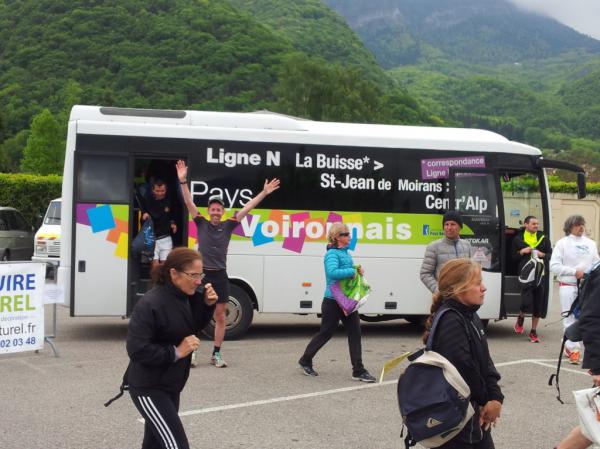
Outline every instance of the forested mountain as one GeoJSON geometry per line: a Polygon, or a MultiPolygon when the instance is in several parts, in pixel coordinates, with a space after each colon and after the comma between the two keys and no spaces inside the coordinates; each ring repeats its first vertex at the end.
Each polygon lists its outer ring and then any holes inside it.
{"type": "Polygon", "coordinates": [[[16,1],[0,0],[0,171],[60,172],[67,118],[72,104],[99,104],[108,106],[246,111],[264,109],[319,120],[404,124],[427,124],[477,127],[497,131],[509,138],[535,145],[551,155],[600,168],[600,43],[549,19],[519,11],[506,0],[153,0],[24,0],[16,1]],[[54,162],[40,167],[41,154],[54,162]]]}
{"type": "MultiPolygon", "coordinates": [[[[406,123],[430,123],[437,120],[419,107],[418,103],[401,89],[395,88],[367,50],[340,17],[317,1],[298,1],[293,8],[286,8],[287,2],[200,0],[31,0],[13,1],[0,0],[0,171],[34,170],[36,164],[27,158],[53,147],[59,153],[63,142],[51,142],[45,147],[32,148],[31,142],[43,142],[46,137],[31,137],[30,133],[45,133],[49,141],[64,134],[70,106],[76,103],[128,107],[243,111],[266,109],[323,120],[406,123]],[[270,18],[260,11],[274,9],[270,18]]],[[[52,172],[58,169],[46,165],[40,172],[52,172]]],[[[60,156],[57,152],[55,159],[60,167],[60,156]]]]}
{"type": "Polygon", "coordinates": [[[187,107],[213,109],[248,110],[272,99],[272,87],[276,74],[276,64],[291,47],[268,29],[225,2],[185,0],[108,0],[93,2],[85,0],[27,0],[15,2],[0,1],[0,102],[6,121],[7,134],[12,134],[29,126],[31,115],[46,107],[57,113],[63,105],[69,81],[78,85],[78,101],[87,104],[105,104],[134,107],[177,108],[187,107]]]}
{"type": "Polygon", "coordinates": [[[475,64],[489,64],[516,63],[531,59],[549,58],[578,49],[600,55],[600,42],[577,32],[553,19],[520,10],[507,0],[324,0],[329,5],[347,19],[348,23],[361,37],[366,46],[373,52],[382,66],[389,68],[405,64],[415,64],[432,56],[443,57],[475,64]]]}
{"type": "Polygon", "coordinates": [[[429,110],[450,125],[483,128],[498,132],[513,140],[521,141],[539,147],[550,155],[586,165],[594,180],[600,177],[600,53],[600,41],[581,34],[552,19],[520,10],[507,0],[323,0],[343,15],[388,72],[429,110]]]}
{"type": "Polygon", "coordinates": [[[308,55],[320,57],[328,61],[348,64],[359,67],[369,76],[380,81],[384,78],[383,69],[379,66],[374,57],[342,17],[334,12],[320,0],[298,0],[292,1],[270,0],[228,0],[231,4],[241,11],[249,13],[254,19],[280,33],[290,44],[293,48],[308,55]]]}

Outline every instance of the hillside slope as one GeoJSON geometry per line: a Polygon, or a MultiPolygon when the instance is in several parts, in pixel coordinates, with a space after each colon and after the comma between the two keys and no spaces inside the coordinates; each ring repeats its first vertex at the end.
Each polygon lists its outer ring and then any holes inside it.
{"type": "Polygon", "coordinates": [[[384,74],[374,57],[342,17],[329,8],[319,0],[296,0],[292,1],[270,0],[229,0],[238,10],[247,12],[260,23],[269,27],[281,34],[295,49],[308,55],[320,57],[330,62],[337,62],[360,67],[361,71],[370,77],[381,80],[384,74]]]}
{"type": "Polygon", "coordinates": [[[476,64],[496,64],[520,62],[524,60],[549,58],[576,49],[580,49],[600,55],[600,42],[577,32],[553,19],[520,10],[508,0],[325,0],[323,1],[346,18],[352,29],[360,35],[367,48],[371,50],[383,66],[388,68],[406,64],[414,64],[434,53],[455,60],[476,64]]]}
{"type": "Polygon", "coordinates": [[[55,112],[63,108],[66,100],[65,86],[79,86],[75,100],[81,103],[134,107],[173,108],[198,108],[228,110],[243,110],[254,109],[272,99],[272,87],[279,62],[284,54],[292,50],[290,44],[246,14],[241,13],[226,2],[213,0],[162,0],[150,2],[139,0],[107,0],[92,2],[81,0],[24,0],[0,3],[0,111],[5,117],[7,136],[28,127],[32,116],[46,106],[55,112]]]}

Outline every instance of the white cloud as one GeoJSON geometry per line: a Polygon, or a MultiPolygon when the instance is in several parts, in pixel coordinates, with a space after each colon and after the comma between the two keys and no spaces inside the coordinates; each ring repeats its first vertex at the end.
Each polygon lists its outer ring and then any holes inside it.
{"type": "Polygon", "coordinates": [[[582,33],[600,39],[600,0],[511,0],[514,4],[528,10],[545,14],[582,33]]]}

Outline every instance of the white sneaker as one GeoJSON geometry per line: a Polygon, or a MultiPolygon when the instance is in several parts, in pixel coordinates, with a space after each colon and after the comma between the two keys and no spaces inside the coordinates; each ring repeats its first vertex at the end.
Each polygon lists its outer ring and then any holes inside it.
{"type": "Polygon", "coordinates": [[[194,351],[192,352],[191,361],[191,366],[192,368],[197,366],[196,353],[196,351],[194,351]]]}
{"type": "Polygon", "coordinates": [[[216,367],[221,368],[227,367],[227,364],[222,357],[220,353],[221,352],[217,352],[213,354],[211,358],[210,363],[216,367]]]}

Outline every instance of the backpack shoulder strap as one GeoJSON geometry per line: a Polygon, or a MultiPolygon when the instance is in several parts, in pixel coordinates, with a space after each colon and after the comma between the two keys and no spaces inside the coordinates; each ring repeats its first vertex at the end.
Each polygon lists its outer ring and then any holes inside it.
{"type": "Polygon", "coordinates": [[[559,376],[564,349],[567,338],[566,334],[564,334],[563,337],[559,355],[558,360],[557,366],[556,373],[551,375],[548,381],[548,385],[551,387],[555,380],[555,384],[557,391],[557,399],[561,404],[565,404],[561,398],[561,395],[559,383],[559,376]]]}
{"type": "Polygon", "coordinates": [[[129,364],[123,376],[123,379],[121,384],[119,388],[120,388],[120,392],[115,396],[109,400],[103,405],[107,407],[115,401],[123,396],[124,392],[129,390],[128,380],[129,364]]]}
{"type": "Polygon", "coordinates": [[[443,307],[438,310],[435,314],[432,323],[429,335],[426,344],[426,350],[428,351],[432,350],[433,342],[434,335],[437,328],[439,322],[444,314],[449,311],[452,311],[457,314],[460,318],[465,330],[468,339],[470,340],[470,336],[467,325],[466,321],[460,312],[450,307],[443,307]]]}

